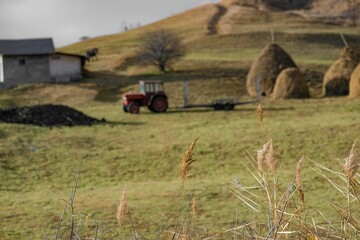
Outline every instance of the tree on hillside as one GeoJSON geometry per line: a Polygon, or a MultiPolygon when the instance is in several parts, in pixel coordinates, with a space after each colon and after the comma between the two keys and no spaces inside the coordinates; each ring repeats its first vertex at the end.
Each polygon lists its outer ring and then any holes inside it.
{"type": "Polygon", "coordinates": [[[143,63],[155,65],[161,72],[165,73],[168,68],[170,64],[184,56],[185,52],[184,47],[180,39],[177,35],[170,31],[166,30],[156,30],[158,31],[149,32],[144,35],[140,44],[137,56],[138,60],[143,63]]]}

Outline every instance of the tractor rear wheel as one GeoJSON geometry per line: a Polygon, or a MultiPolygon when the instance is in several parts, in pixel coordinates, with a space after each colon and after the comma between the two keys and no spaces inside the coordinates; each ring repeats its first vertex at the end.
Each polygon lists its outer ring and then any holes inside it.
{"type": "Polygon", "coordinates": [[[130,113],[134,114],[138,114],[140,109],[140,107],[138,103],[134,102],[130,103],[127,107],[127,111],[130,113]]]}
{"type": "Polygon", "coordinates": [[[150,108],[148,108],[154,112],[160,113],[162,112],[166,112],[166,111],[168,107],[168,103],[166,98],[162,97],[156,97],[152,102],[150,108]]]}

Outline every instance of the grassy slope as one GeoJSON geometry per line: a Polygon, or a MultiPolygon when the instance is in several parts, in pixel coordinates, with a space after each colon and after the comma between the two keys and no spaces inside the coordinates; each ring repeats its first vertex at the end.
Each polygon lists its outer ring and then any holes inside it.
{"type": "MultiPolygon", "coordinates": [[[[163,220],[163,214],[170,217],[177,207],[175,197],[180,188],[179,168],[182,155],[187,147],[196,137],[200,137],[195,153],[194,177],[185,187],[185,196],[179,201],[182,208],[194,195],[198,198],[199,224],[204,224],[212,233],[227,229],[234,224],[237,201],[229,192],[226,184],[236,175],[244,185],[253,184],[240,162],[249,162],[244,155],[244,148],[253,155],[267,138],[274,138],[281,169],[281,176],[286,182],[292,180],[296,160],[304,154],[309,158],[337,170],[337,159],[346,156],[354,139],[359,137],[360,128],[358,124],[360,105],[358,100],[350,101],[344,98],[330,98],[293,101],[275,101],[264,99],[266,139],[262,139],[254,111],[255,105],[239,107],[234,112],[215,112],[204,109],[184,111],[174,108],[167,114],[152,114],[145,110],[139,115],[129,115],[121,112],[119,97],[122,92],[136,88],[131,84],[144,77],[152,79],[159,78],[166,81],[166,87],[172,107],[181,105],[181,79],[191,79],[192,102],[205,102],[214,97],[236,96],[246,98],[244,86],[246,72],[251,62],[263,46],[268,43],[269,29],[276,22],[277,41],[291,54],[300,66],[311,71],[324,71],[337,56],[342,45],[337,33],[341,31],[346,33],[351,44],[359,40],[359,29],[305,22],[297,17],[285,23],[282,13],[263,13],[255,19],[247,12],[231,17],[229,22],[220,22],[225,29],[231,29],[231,34],[206,35],[208,23],[218,8],[208,5],[142,28],[122,34],[92,39],[62,49],[66,51],[80,53],[91,47],[100,47],[100,60],[89,65],[90,70],[107,72],[80,83],[52,86],[24,87],[4,92],[0,96],[0,107],[45,103],[58,103],[70,105],[92,116],[107,119],[110,123],[91,127],[55,128],[50,129],[23,125],[0,124],[0,216],[6,239],[35,239],[46,233],[52,235],[64,204],[61,199],[67,198],[74,181],[77,165],[80,158],[85,156],[78,192],[79,211],[89,214],[95,219],[111,227],[116,225],[115,214],[117,202],[123,188],[127,186],[129,207],[137,228],[148,237],[154,236],[154,232],[163,220]],[[178,29],[186,42],[189,52],[185,59],[174,66],[177,72],[159,76],[153,69],[131,66],[124,70],[117,69],[124,59],[134,51],[140,34],[150,28],[167,28],[178,29]]],[[[317,205],[321,201],[316,194],[334,197],[323,180],[311,169],[312,163],[306,160],[304,168],[304,186],[308,205],[317,205]]],[[[244,206],[239,222],[251,216],[244,206]]],[[[325,204],[320,207],[326,209],[330,217],[333,213],[325,204]]],[[[127,220],[125,229],[131,228],[127,220]]],[[[124,234],[132,231],[122,230],[124,234]]]]}
{"type": "MultiPolygon", "coordinates": [[[[154,232],[161,223],[162,213],[170,218],[178,205],[173,201],[180,187],[179,169],[182,155],[187,147],[196,137],[200,137],[195,153],[194,178],[185,187],[185,196],[180,201],[183,208],[193,195],[197,196],[200,213],[198,221],[208,227],[212,233],[226,229],[234,220],[236,201],[229,193],[225,183],[231,181],[233,176],[238,176],[242,184],[251,185],[248,172],[241,167],[241,162],[249,162],[242,152],[246,149],[254,156],[254,151],[262,145],[262,140],[254,110],[255,106],[238,107],[234,112],[215,112],[204,109],[182,112],[172,108],[168,114],[152,114],[147,111],[140,115],[129,115],[121,112],[119,105],[95,103],[87,106],[78,104],[77,108],[92,116],[100,118],[104,117],[111,123],[92,127],[56,128],[49,129],[31,126],[4,124],[0,124],[1,150],[1,208],[2,224],[7,238],[37,238],[47,231],[53,234],[58,217],[64,204],[61,199],[66,199],[74,181],[77,165],[80,158],[85,155],[84,165],[79,184],[77,203],[82,203],[78,210],[87,214],[93,214],[93,218],[111,227],[115,227],[115,215],[117,199],[126,184],[128,193],[128,202],[138,229],[148,237],[154,236],[154,232]]],[[[333,169],[337,169],[337,160],[346,156],[354,139],[359,137],[360,129],[358,123],[360,102],[338,98],[334,99],[318,99],[302,101],[276,101],[264,100],[266,138],[273,138],[280,164],[282,180],[288,182],[292,181],[296,161],[302,154],[333,169]]],[[[304,187],[308,206],[315,205],[321,200],[316,196],[329,194],[328,187],[320,177],[311,169],[312,163],[307,160],[304,167],[304,187]]],[[[247,219],[249,212],[243,205],[241,221],[247,219]]],[[[331,216],[333,212],[326,205],[322,206],[331,216]]],[[[123,229],[123,234],[131,232],[123,229]]],[[[128,220],[125,227],[130,227],[128,220]]],[[[179,89],[174,86],[174,91],[179,89]]]]}

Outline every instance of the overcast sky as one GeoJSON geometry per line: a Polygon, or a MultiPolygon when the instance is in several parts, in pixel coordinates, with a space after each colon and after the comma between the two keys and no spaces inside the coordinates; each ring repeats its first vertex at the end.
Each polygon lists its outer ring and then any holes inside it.
{"type": "Polygon", "coordinates": [[[85,36],[92,37],[121,32],[125,24],[135,26],[139,24],[144,25],[159,20],[195,7],[207,2],[218,2],[218,0],[0,0],[0,39],[16,39],[33,38],[52,37],[56,46],[59,47],[79,41],[80,37],[85,36]]]}

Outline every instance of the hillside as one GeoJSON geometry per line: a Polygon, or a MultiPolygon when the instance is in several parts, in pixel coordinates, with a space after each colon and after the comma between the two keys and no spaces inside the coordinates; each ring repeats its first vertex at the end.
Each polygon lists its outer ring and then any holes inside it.
{"type": "MultiPolygon", "coordinates": [[[[185,79],[202,80],[218,79],[220,81],[237,82],[239,97],[246,93],[242,87],[250,65],[265,45],[271,42],[271,30],[275,31],[275,41],[289,53],[305,74],[308,83],[312,88],[313,96],[319,95],[321,91],[322,76],[326,70],[338,57],[344,45],[338,33],[343,33],[351,46],[357,46],[360,39],[360,28],[351,24],[345,24],[344,19],[330,23],[328,17],[325,21],[320,13],[328,12],[341,18],[341,14],[347,11],[343,1],[334,1],[330,12],[324,1],[309,1],[304,9],[287,11],[251,4],[252,1],[223,0],[220,4],[206,4],[190,10],[146,26],[126,32],[91,39],[68,46],[59,50],[67,52],[83,54],[86,49],[97,47],[100,51],[100,61],[88,63],[86,67],[90,72],[106,73],[107,78],[113,76],[118,78],[123,76],[127,82],[130,77],[135,80],[149,75],[168,81],[185,79]],[[162,76],[154,68],[140,66],[132,59],[142,34],[155,29],[168,29],[179,34],[182,38],[187,48],[187,53],[184,59],[173,66],[175,73],[162,76]],[[310,16],[321,16],[320,18],[310,16]]],[[[120,82],[113,89],[118,89],[116,99],[121,95],[120,82]]],[[[268,1],[269,5],[274,6],[280,1],[268,1]]],[[[223,90],[225,96],[227,90],[223,90]]]]}

